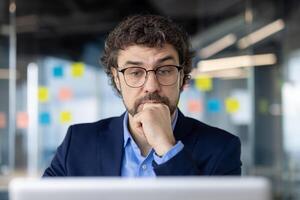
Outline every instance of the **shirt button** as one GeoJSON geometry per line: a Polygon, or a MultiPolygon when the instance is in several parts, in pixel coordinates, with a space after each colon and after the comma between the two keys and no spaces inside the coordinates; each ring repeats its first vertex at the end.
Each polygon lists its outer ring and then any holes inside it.
{"type": "Polygon", "coordinates": [[[145,164],[143,164],[142,167],[143,170],[146,170],[147,169],[147,165],[145,164]]]}

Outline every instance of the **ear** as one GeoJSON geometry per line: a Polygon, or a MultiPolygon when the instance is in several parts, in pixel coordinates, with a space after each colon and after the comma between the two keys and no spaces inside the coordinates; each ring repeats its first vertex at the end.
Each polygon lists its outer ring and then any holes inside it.
{"type": "Polygon", "coordinates": [[[180,72],[180,81],[179,83],[180,85],[179,84],[180,88],[184,88],[183,87],[185,83],[185,76],[183,70],[180,72]]]}
{"type": "Polygon", "coordinates": [[[186,87],[189,83],[189,82],[191,79],[191,75],[185,75],[183,73],[180,79],[180,88],[181,92],[185,89],[183,88],[187,88],[186,87]]]}
{"type": "Polygon", "coordinates": [[[120,83],[117,69],[113,67],[111,67],[111,71],[114,79],[115,84],[119,92],[120,91],[121,91],[120,83]]]}

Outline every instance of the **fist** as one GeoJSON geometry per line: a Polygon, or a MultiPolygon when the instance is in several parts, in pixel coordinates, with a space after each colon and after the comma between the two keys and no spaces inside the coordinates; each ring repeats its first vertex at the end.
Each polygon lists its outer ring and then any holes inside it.
{"type": "Polygon", "coordinates": [[[134,127],[139,134],[143,134],[147,141],[152,147],[159,156],[162,156],[174,146],[176,142],[173,134],[171,122],[171,116],[170,111],[167,105],[159,103],[144,103],[142,110],[133,117],[134,127]]]}

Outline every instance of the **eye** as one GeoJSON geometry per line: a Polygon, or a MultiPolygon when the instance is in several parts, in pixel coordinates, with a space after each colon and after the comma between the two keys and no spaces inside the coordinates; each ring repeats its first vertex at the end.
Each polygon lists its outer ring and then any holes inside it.
{"type": "Polygon", "coordinates": [[[137,68],[128,68],[126,71],[126,75],[128,75],[128,76],[136,78],[141,77],[144,75],[145,71],[143,69],[137,68]]]}
{"type": "Polygon", "coordinates": [[[168,75],[170,72],[170,70],[158,70],[158,74],[161,75],[168,75]]]}
{"type": "Polygon", "coordinates": [[[175,68],[171,66],[166,66],[162,67],[157,70],[157,74],[162,76],[166,76],[172,74],[174,72],[175,68]]]}

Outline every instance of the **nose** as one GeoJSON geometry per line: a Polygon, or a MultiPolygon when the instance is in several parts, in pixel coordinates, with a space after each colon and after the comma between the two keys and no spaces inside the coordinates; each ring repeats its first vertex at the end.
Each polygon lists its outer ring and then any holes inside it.
{"type": "Polygon", "coordinates": [[[154,72],[155,71],[149,71],[146,78],[144,85],[144,87],[143,87],[146,93],[147,92],[151,93],[154,92],[159,91],[161,86],[160,85],[154,72]]]}

